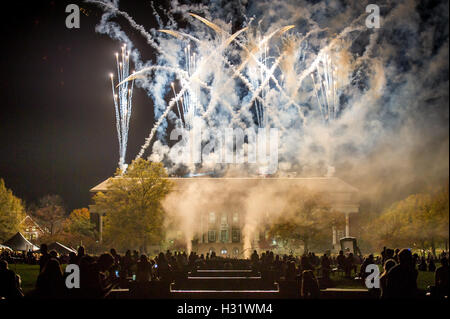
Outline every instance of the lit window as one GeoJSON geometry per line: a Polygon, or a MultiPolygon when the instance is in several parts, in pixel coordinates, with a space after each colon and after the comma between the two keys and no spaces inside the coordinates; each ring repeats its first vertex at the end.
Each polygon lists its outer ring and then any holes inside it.
{"type": "Polygon", "coordinates": [[[236,246],[234,249],[233,247],[233,254],[234,256],[238,256],[239,254],[239,250],[236,246]]]}
{"type": "Polygon", "coordinates": [[[214,230],[209,230],[208,233],[208,242],[215,242],[216,240],[216,231],[214,230]]]}
{"type": "Polygon", "coordinates": [[[239,221],[239,213],[235,212],[233,214],[233,223],[238,223],[239,221]]]}
{"type": "Polygon", "coordinates": [[[221,242],[227,242],[228,240],[228,230],[221,230],[221,242]]]}
{"type": "Polygon", "coordinates": [[[221,250],[221,254],[224,255],[228,254],[227,253],[227,249],[226,248],[222,248],[221,250]]]}
{"type": "Polygon", "coordinates": [[[235,243],[241,242],[240,241],[240,230],[238,229],[233,229],[232,232],[232,242],[235,243]]]}
{"type": "Polygon", "coordinates": [[[221,224],[227,224],[227,215],[226,214],[222,214],[221,217],[221,224]]]}
{"type": "Polygon", "coordinates": [[[216,217],[215,212],[210,212],[209,215],[209,222],[211,223],[215,223],[216,219],[216,217]]]}

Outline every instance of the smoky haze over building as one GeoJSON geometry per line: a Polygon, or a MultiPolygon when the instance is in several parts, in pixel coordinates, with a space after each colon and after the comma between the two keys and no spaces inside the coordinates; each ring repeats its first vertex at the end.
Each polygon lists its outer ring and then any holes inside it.
{"type": "MultiPolygon", "coordinates": [[[[319,125],[310,125],[307,131],[297,130],[281,143],[280,174],[293,172],[302,177],[325,176],[329,164],[323,157],[331,158],[336,176],[363,191],[360,196],[388,204],[412,193],[424,191],[448,181],[448,2],[437,2],[405,0],[380,2],[382,21],[381,29],[352,33],[344,54],[339,56],[340,69],[353,71],[339,101],[344,111],[333,129],[329,142],[324,146],[324,129],[319,125]],[[305,139],[288,138],[304,134],[305,139]]],[[[108,74],[114,69],[114,53],[126,40],[122,34],[104,31],[114,24],[126,34],[140,54],[140,61],[156,64],[158,54],[123,16],[113,16],[107,21],[100,21],[105,9],[94,4],[78,3],[88,14],[81,14],[81,29],[69,30],[64,26],[66,1],[38,1],[26,7],[17,5],[8,12],[8,17],[2,20],[4,37],[9,46],[2,53],[2,68],[7,75],[1,80],[2,104],[0,122],[0,135],[4,140],[0,147],[0,175],[17,195],[31,202],[48,193],[61,194],[70,209],[89,204],[89,189],[113,174],[118,163],[118,149],[108,74]],[[106,27],[101,33],[96,33],[96,25],[106,27]]],[[[236,32],[253,17],[260,22],[263,30],[292,24],[301,36],[312,30],[322,29],[311,42],[312,53],[340,32],[346,25],[364,12],[367,1],[355,3],[300,1],[229,1],[215,2],[209,6],[179,1],[155,5],[165,27],[170,23],[161,8],[177,11],[173,16],[181,21],[171,29],[196,32],[212,38],[210,30],[186,13],[193,11],[225,27],[231,21],[230,32],[236,32]]],[[[136,84],[133,113],[131,117],[127,163],[134,158],[155,122],[172,96],[169,91],[158,86],[162,80],[155,78],[153,82],[136,84]]],[[[149,2],[123,1],[119,5],[121,10],[128,13],[148,30],[160,28],[149,2]]],[[[171,146],[167,133],[174,124],[169,121],[158,132],[144,156],[164,159],[166,145],[171,146]]],[[[309,85],[301,101],[309,113],[317,112],[309,85]]],[[[223,95],[228,97],[243,89],[239,86],[227,88],[223,95]]],[[[227,167],[218,167],[218,176],[230,176],[227,167]]],[[[157,38],[171,44],[174,39],[154,33],[157,38]]],[[[237,170],[237,175],[246,176],[249,172],[237,170]]],[[[168,77],[163,79],[168,84],[172,80],[168,77]]],[[[289,113],[283,120],[290,120],[289,113]]]]}

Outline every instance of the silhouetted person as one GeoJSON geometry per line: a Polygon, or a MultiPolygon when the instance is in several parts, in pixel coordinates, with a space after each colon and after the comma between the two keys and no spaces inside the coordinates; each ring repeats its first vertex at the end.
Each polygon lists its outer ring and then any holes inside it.
{"type": "Polygon", "coordinates": [[[145,255],[141,255],[140,258],[139,262],[137,264],[137,268],[136,281],[141,282],[146,282],[150,281],[151,277],[151,268],[152,266],[145,255]]]}
{"type": "Polygon", "coordinates": [[[341,249],[336,259],[339,271],[340,270],[346,271],[345,270],[345,258],[344,253],[341,249]]]}
{"type": "Polygon", "coordinates": [[[296,280],[297,274],[295,263],[296,262],[291,261],[289,262],[288,262],[285,276],[285,280],[288,281],[292,281],[296,280]]]}
{"type": "Polygon", "coordinates": [[[371,264],[374,264],[374,257],[372,254],[365,258],[362,264],[360,269],[360,273],[359,275],[363,280],[370,274],[366,272],[366,267],[371,264]]]}
{"type": "Polygon", "coordinates": [[[39,267],[40,267],[39,271],[42,272],[42,270],[50,258],[50,256],[48,253],[48,248],[46,244],[42,244],[40,248],[40,251],[41,255],[39,259],[39,267]]]}
{"type": "Polygon", "coordinates": [[[12,299],[19,298],[23,297],[23,294],[19,284],[20,282],[18,277],[13,270],[9,270],[7,261],[3,260],[0,260],[0,298],[3,297],[7,299],[12,299]]]}
{"type": "Polygon", "coordinates": [[[84,255],[85,257],[85,250],[83,246],[80,246],[77,251],[77,263],[79,266],[80,261],[83,257],[84,255]]]}
{"type": "Polygon", "coordinates": [[[69,264],[77,264],[77,257],[76,253],[72,252],[70,252],[69,255],[69,264]]]}
{"type": "Polygon", "coordinates": [[[79,295],[79,297],[84,298],[101,298],[101,290],[99,278],[98,267],[94,263],[93,257],[85,255],[78,262],[80,269],[80,289],[75,289],[74,293],[79,295]]]}
{"type": "Polygon", "coordinates": [[[328,254],[324,254],[321,259],[321,265],[322,275],[325,281],[329,281],[330,277],[331,266],[331,262],[327,255],[328,254]]]}
{"type": "Polygon", "coordinates": [[[416,253],[414,253],[413,256],[413,263],[415,270],[416,268],[416,267],[418,263],[420,258],[418,254],[416,253]]]}
{"type": "Polygon", "coordinates": [[[163,280],[164,280],[168,279],[169,271],[169,264],[167,260],[166,261],[166,256],[162,252],[158,255],[156,267],[157,267],[157,273],[159,277],[163,280]]]}
{"type": "Polygon", "coordinates": [[[119,266],[121,257],[120,256],[114,248],[111,248],[110,251],[110,253],[114,259],[115,265],[117,267],[119,266]]]}
{"type": "Polygon", "coordinates": [[[312,299],[319,298],[320,296],[320,291],[319,287],[318,282],[312,270],[306,270],[302,272],[301,296],[304,298],[308,299],[312,299]]]}
{"type": "Polygon", "coordinates": [[[435,275],[435,286],[436,292],[438,297],[442,297],[450,295],[449,294],[449,270],[448,259],[444,257],[444,258],[441,259],[441,266],[436,270],[435,275]]]}
{"type": "Polygon", "coordinates": [[[386,294],[387,279],[387,275],[390,270],[391,269],[397,264],[394,259],[389,259],[385,261],[384,266],[384,271],[380,276],[380,289],[381,291],[380,298],[386,298],[385,294],[386,294]]]}
{"type": "Polygon", "coordinates": [[[33,256],[33,252],[29,249],[27,253],[27,256],[26,261],[28,264],[32,264],[33,256]]]}
{"type": "Polygon", "coordinates": [[[387,260],[386,257],[386,248],[387,250],[386,246],[384,246],[382,251],[381,254],[381,261],[382,265],[384,265],[386,260],[387,260]]]}
{"type": "Polygon", "coordinates": [[[422,256],[420,263],[418,266],[418,270],[421,271],[427,271],[427,265],[425,257],[422,256]]]}
{"type": "MultiPolygon", "coordinates": [[[[114,264],[114,258],[108,253],[104,253],[98,258],[97,262],[91,263],[88,272],[89,276],[86,281],[90,284],[89,285],[87,290],[88,298],[103,298],[108,295],[111,290],[117,285],[119,279],[111,276],[107,276],[109,271],[110,273],[114,264]]],[[[80,287],[83,283],[81,280],[80,287]]],[[[83,278],[82,274],[80,278],[83,278]]]]}
{"type": "Polygon", "coordinates": [[[393,258],[395,260],[396,260],[397,263],[399,263],[399,255],[398,257],[400,250],[401,249],[396,248],[395,251],[393,258]]]}
{"type": "Polygon", "coordinates": [[[431,272],[435,272],[436,270],[436,266],[433,259],[432,258],[429,260],[428,267],[428,271],[431,272]]]}
{"type": "Polygon", "coordinates": [[[350,253],[345,259],[345,267],[344,265],[345,273],[346,277],[351,277],[352,271],[354,267],[354,258],[353,253],[350,253]]]}
{"type": "Polygon", "coordinates": [[[121,263],[121,271],[125,273],[123,274],[126,276],[130,276],[131,274],[131,267],[133,263],[131,252],[130,250],[127,250],[125,256],[122,258],[121,263]]]}
{"type": "Polygon", "coordinates": [[[386,292],[385,297],[390,299],[399,298],[415,298],[417,295],[417,279],[418,273],[413,264],[413,259],[410,250],[406,249],[402,249],[398,254],[399,264],[395,266],[388,272],[387,277],[386,292]]]}
{"type": "Polygon", "coordinates": [[[306,254],[303,254],[300,262],[302,271],[307,270],[313,270],[314,268],[311,263],[310,257],[306,254]]]}
{"type": "Polygon", "coordinates": [[[132,269],[134,265],[136,265],[140,258],[139,253],[139,252],[135,250],[133,250],[132,261],[132,269]]]}
{"type": "Polygon", "coordinates": [[[54,258],[50,258],[40,274],[37,279],[35,292],[34,296],[40,298],[65,298],[66,289],[62,271],[58,260],[54,258]]]}
{"type": "Polygon", "coordinates": [[[50,258],[58,259],[58,254],[55,250],[51,250],[53,251],[50,251],[49,256],[50,254],[50,258]]]}

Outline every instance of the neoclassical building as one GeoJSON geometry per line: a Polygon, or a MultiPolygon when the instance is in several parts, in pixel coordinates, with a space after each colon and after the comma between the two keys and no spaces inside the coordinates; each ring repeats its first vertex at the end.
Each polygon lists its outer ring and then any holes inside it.
{"type": "MultiPolygon", "coordinates": [[[[261,225],[265,225],[276,208],[285,201],[285,194],[302,196],[304,190],[319,194],[329,209],[342,214],[346,224],[342,229],[336,228],[330,229],[330,247],[339,250],[339,238],[351,236],[351,215],[359,212],[359,191],[354,187],[335,177],[300,178],[296,177],[281,178],[273,177],[222,178],[206,177],[176,178],[170,177],[175,186],[167,200],[171,204],[166,206],[170,214],[180,220],[180,228],[170,231],[173,240],[181,239],[192,240],[192,249],[200,253],[215,251],[218,255],[242,257],[245,249],[266,250],[268,244],[272,245],[272,239],[267,237],[267,233],[261,225]]],[[[91,205],[90,210],[101,237],[102,227],[102,216],[109,212],[99,212],[95,205],[91,205]]],[[[107,192],[110,178],[89,190],[94,194],[98,192],[107,192]]]]}

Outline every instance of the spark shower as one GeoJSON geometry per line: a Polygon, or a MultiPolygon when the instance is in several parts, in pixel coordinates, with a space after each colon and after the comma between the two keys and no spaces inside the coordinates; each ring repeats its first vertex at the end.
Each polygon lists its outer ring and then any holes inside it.
{"type": "MultiPolygon", "coordinates": [[[[328,28],[321,28],[311,22],[312,28],[301,33],[296,30],[295,25],[275,23],[271,24],[263,23],[264,19],[248,18],[241,28],[232,32],[231,24],[217,18],[213,21],[191,11],[208,13],[207,8],[193,5],[175,8],[171,11],[164,11],[166,23],[153,6],[153,14],[161,28],[147,31],[126,12],[119,10],[117,1],[90,1],[106,10],[97,30],[125,43],[117,61],[118,84],[111,77],[120,154],[119,167],[126,170],[126,152],[130,118],[132,110],[132,93],[134,84],[146,90],[154,105],[155,121],[136,158],[143,157],[148,148],[152,145],[148,158],[157,161],[164,161],[170,172],[180,165],[169,161],[168,123],[179,129],[192,130],[195,122],[206,133],[202,138],[202,144],[210,143],[213,156],[224,146],[215,132],[227,128],[277,128],[279,132],[279,165],[280,173],[297,170],[309,161],[308,166],[322,166],[328,174],[334,170],[333,163],[338,145],[335,141],[337,132],[343,124],[339,120],[347,112],[352,112],[352,107],[344,97],[352,90],[351,81],[355,60],[348,52],[356,36],[365,30],[363,13],[331,37],[323,37],[328,28]],[[158,54],[155,61],[142,61],[140,53],[119,25],[108,20],[114,17],[125,18],[129,25],[143,36],[152,50],[158,54]],[[185,28],[179,27],[172,14],[181,12],[188,23],[185,28]],[[129,74],[130,58],[134,63],[137,71],[129,74]]],[[[225,168],[216,163],[208,168],[208,163],[193,164],[187,168],[190,174],[198,169],[215,170],[225,168]]],[[[374,78],[384,77],[375,62],[372,72],[374,78]]],[[[246,169],[253,175],[257,170],[247,164],[246,169]]]]}
{"type": "MultiPolygon", "coordinates": [[[[227,129],[244,131],[274,128],[278,130],[278,156],[277,177],[315,177],[335,175],[363,190],[365,196],[383,203],[402,198],[411,188],[424,189],[448,175],[448,30],[448,2],[442,3],[425,15],[420,9],[424,2],[417,0],[386,0],[380,2],[381,25],[379,29],[370,29],[365,23],[370,0],[353,1],[266,0],[193,1],[168,0],[162,7],[147,1],[150,18],[157,22],[147,29],[134,19],[132,12],[125,12],[116,0],[87,0],[104,12],[95,30],[126,46],[127,54],[136,72],[124,75],[113,84],[114,89],[134,83],[136,89],[144,90],[150,99],[148,105],[137,105],[133,107],[154,107],[154,121],[148,123],[149,131],[141,147],[133,155],[164,163],[169,173],[179,176],[200,176],[210,173],[218,177],[253,177],[260,174],[258,164],[248,160],[250,143],[248,138],[244,138],[244,160],[240,163],[227,164],[215,159],[238,149],[237,145],[231,145],[220,141],[227,129]],[[169,139],[174,128],[194,133],[198,128],[202,133],[199,149],[210,148],[209,161],[201,161],[190,164],[176,163],[170,155],[174,148],[184,145],[169,139]],[[131,37],[144,39],[145,43],[131,41],[131,37]]],[[[168,211],[182,224],[188,246],[197,231],[198,212],[221,195],[233,197],[237,189],[202,187],[196,182],[179,193],[168,211]]],[[[246,227],[241,231],[246,246],[259,228],[257,217],[273,203],[269,198],[280,191],[279,186],[267,189],[255,188],[243,199],[246,227]]],[[[229,209],[230,200],[226,197],[224,209],[229,209]]],[[[250,191],[242,188],[241,194],[250,191]]]]}
{"type": "Polygon", "coordinates": [[[122,79],[129,77],[129,51],[126,51],[126,44],[121,47],[120,62],[119,61],[119,53],[115,53],[117,68],[117,72],[119,84],[117,86],[118,91],[117,95],[114,85],[114,77],[113,73],[110,74],[113,98],[116,117],[116,125],[119,144],[119,168],[126,171],[127,165],[125,162],[127,145],[128,139],[129,123],[132,111],[132,96],[134,81],[131,81],[131,89],[128,88],[129,82],[122,79]]]}

